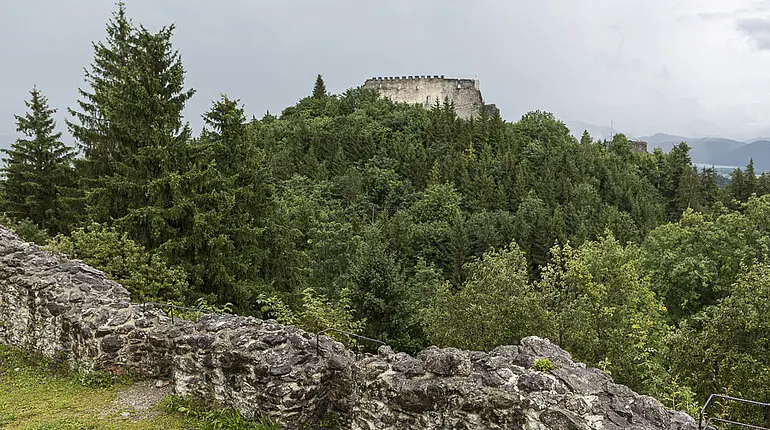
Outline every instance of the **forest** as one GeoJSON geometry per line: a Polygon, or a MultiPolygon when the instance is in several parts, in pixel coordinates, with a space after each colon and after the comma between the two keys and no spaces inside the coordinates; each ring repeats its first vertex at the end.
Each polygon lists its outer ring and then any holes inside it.
{"type": "Polygon", "coordinates": [[[450,102],[438,103],[431,109],[390,102],[372,91],[354,87],[341,94],[328,94],[321,76],[307,85],[309,95],[276,115],[246,118],[244,105],[233,95],[221,96],[202,114],[206,127],[197,137],[183,118],[183,108],[196,91],[186,87],[181,54],[172,45],[174,25],[153,32],[132,21],[121,3],[107,25],[105,39],[94,43],[94,56],[63,129],[57,125],[42,89],[34,88],[15,118],[19,137],[4,154],[0,190],[0,222],[24,238],[97,267],[127,288],[135,302],[162,302],[273,319],[314,331],[332,327],[385,341],[395,349],[412,353],[430,345],[486,351],[533,334],[553,340],[579,360],[610,373],[615,381],[662,400],[667,406],[693,413],[712,392],[760,400],[770,396],[770,175],[755,173],[753,163],[734,172],[724,187],[714,171],[693,166],[684,142],[669,152],[638,153],[621,133],[609,141],[594,140],[587,132],[578,140],[550,112],[532,111],[513,123],[485,114],[470,120],[458,119],[450,102]],[[61,143],[64,130],[74,136],[77,148],[61,143]]]}

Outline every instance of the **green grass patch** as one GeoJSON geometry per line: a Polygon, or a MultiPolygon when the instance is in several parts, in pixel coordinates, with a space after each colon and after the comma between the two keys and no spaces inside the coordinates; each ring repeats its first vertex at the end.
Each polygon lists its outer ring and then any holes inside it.
{"type": "Polygon", "coordinates": [[[168,397],[147,414],[151,417],[135,421],[122,417],[114,402],[119,391],[126,388],[131,381],[101,373],[82,373],[70,372],[60,363],[23,352],[15,348],[0,346],[0,429],[53,430],[131,429],[200,429],[271,430],[279,428],[266,420],[256,422],[245,420],[236,410],[219,408],[214,405],[206,405],[187,399],[174,396],[168,397]]]}
{"type": "Polygon", "coordinates": [[[278,425],[272,421],[266,419],[248,420],[241,415],[238,411],[231,408],[223,408],[218,405],[189,398],[189,397],[172,396],[163,401],[163,408],[170,413],[182,413],[197,425],[196,429],[205,430],[230,429],[239,430],[279,430],[278,425]]]}

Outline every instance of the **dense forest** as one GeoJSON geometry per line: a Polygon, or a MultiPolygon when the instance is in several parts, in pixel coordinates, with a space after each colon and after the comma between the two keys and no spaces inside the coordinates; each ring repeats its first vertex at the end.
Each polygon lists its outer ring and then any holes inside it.
{"type": "Polygon", "coordinates": [[[398,350],[413,352],[430,345],[488,350],[532,334],[552,339],[577,359],[610,372],[616,381],[663,400],[668,406],[691,411],[712,392],[765,400],[770,393],[770,175],[754,173],[753,163],[732,173],[730,185],[720,186],[715,172],[694,167],[684,142],[668,152],[638,153],[621,133],[609,141],[596,141],[587,133],[575,140],[565,125],[548,112],[532,111],[513,124],[486,114],[471,120],[458,119],[449,101],[429,109],[391,102],[359,87],[338,95],[329,94],[320,75],[307,97],[277,115],[248,119],[239,99],[222,95],[202,116],[207,127],[195,137],[181,113],[195,90],[185,87],[182,58],[172,45],[173,25],[154,32],[132,22],[121,4],[108,24],[105,40],[97,43],[78,101],[70,109],[65,129],[78,141],[76,149],[64,145],[44,94],[35,87],[16,119],[19,138],[4,155],[0,198],[1,222],[26,238],[100,268],[130,291],[135,302],[158,301],[269,318],[315,331],[333,327],[384,340],[398,350]]]}

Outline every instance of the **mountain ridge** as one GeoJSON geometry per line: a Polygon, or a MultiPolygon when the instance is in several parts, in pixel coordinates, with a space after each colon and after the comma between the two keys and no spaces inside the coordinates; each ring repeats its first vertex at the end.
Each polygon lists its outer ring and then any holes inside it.
{"type": "MultiPolygon", "coordinates": [[[[659,132],[654,134],[639,137],[628,134],[629,139],[638,139],[648,143],[648,151],[652,152],[655,148],[659,148],[664,152],[668,152],[675,146],[683,142],[690,146],[690,156],[693,163],[700,166],[719,166],[716,170],[726,173],[738,167],[743,168],[753,159],[756,172],[770,171],[770,138],[760,137],[744,141],[717,136],[711,137],[689,137],[659,132]]],[[[565,122],[567,126],[575,137],[579,139],[585,129],[596,139],[610,139],[612,135],[604,133],[608,129],[581,122],[565,122]],[[598,131],[595,136],[592,130],[598,131]]],[[[617,134],[623,130],[613,130],[617,134]]]]}

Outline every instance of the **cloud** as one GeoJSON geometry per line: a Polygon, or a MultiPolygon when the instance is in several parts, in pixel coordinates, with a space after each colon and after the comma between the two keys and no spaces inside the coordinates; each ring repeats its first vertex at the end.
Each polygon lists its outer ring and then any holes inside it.
{"type": "Polygon", "coordinates": [[[736,25],[737,29],[751,40],[759,50],[770,50],[770,19],[762,18],[745,18],[736,20],[736,25]]]}
{"type": "MultiPolygon", "coordinates": [[[[733,18],[736,12],[701,12],[697,13],[697,17],[703,20],[707,21],[711,21],[727,19],[733,18]]],[[[681,15],[680,18],[688,18],[692,15],[681,15]]]]}

